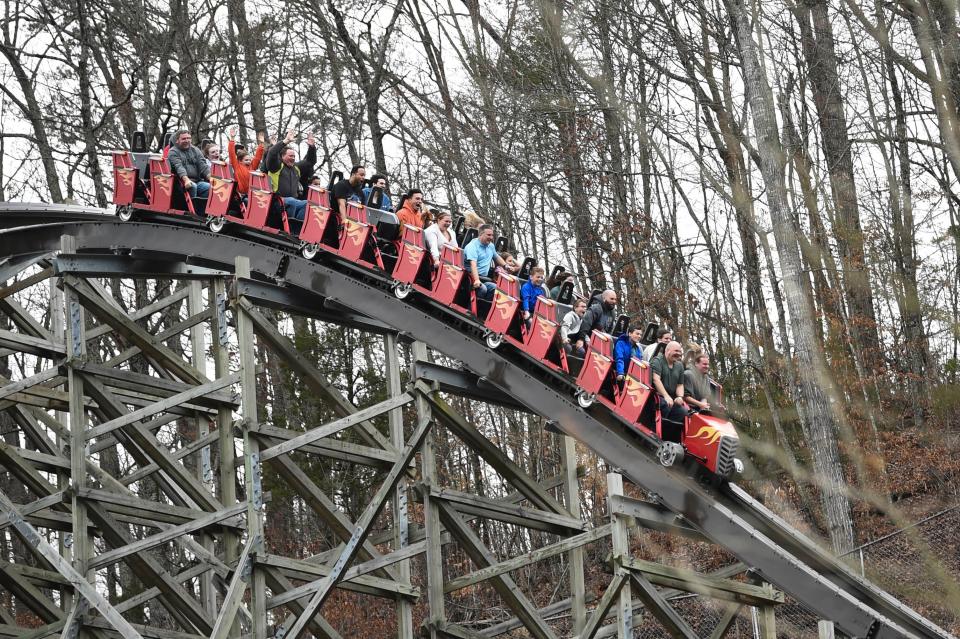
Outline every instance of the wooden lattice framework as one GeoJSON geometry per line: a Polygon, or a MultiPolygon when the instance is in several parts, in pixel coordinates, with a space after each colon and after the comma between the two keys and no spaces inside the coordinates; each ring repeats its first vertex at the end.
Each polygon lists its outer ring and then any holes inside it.
{"type": "MultiPolygon", "coordinates": [[[[0,637],[237,637],[341,637],[322,615],[333,590],[341,588],[396,601],[396,637],[493,637],[521,628],[538,639],[562,636],[550,616],[569,612],[572,637],[632,637],[632,625],[651,613],[672,637],[698,636],[669,602],[684,591],[715,598],[727,607],[711,637],[724,637],[744,605],[755,607],[761,636],[775,637],[773,609],[785,596],[769,586],[731,580],[742,566],[709,576],[632,558],[629,539],[635,526],[701,539],[695,531],[656,504],[626,497],[619,473],[607,475],[609,523],[594,528],[581,520],[575,444],[569,437],[553,435],[563,465],[554,480],[538,482],[451,406],[447,398],[457,384],[441,385],[425,345],[414,342],[405,385],[397,334],[373,328],[371,338],[383,341],[388,399],[362,409],[350,403],[245,294],[241,284],[250,281],[250,261],[238,256],[233,274],[183,268],[170,295],[131,311],[125,310],[95,279],[113,267],[77,270],[72,237],[63,237],[61,252],[4,267],[0,309],[8,324],[0,330],[0,347],[6,357],[36,357],[36,373],[22,379],[0,379],[0,402],[11,427],[0,447],[0,469],[18,489],[16,498],[0,491],[0,533],[8,554],[0,559],[0,637]],[[275,473],[342,541],[338,547],[310,558],[278,556],[267,551],[270,523],[264,520],[264,473],[275,473]],[[302,432],[258,422],[258,373],[265,350],[282,360],[306,387],[340,417],[302,432]],[[496,471],[513,493],[503,500],[444,487],[438,478],[433,436],[435,428],[445,428],[496,471]],[[362,515],[354,522],[298,465],[293,452],[373,466],[384,471],[382,481],[371,487],[362,515]],[[444,605],[446,594],[488,583],[515,616],[494,626],[471,628],[451,622],[444,605]],[[569,568],[569,597],[540,610],[509,573],[532,563],[564,554],[569,568]],[[556,540],[520,557],[503,557],[484,545],[472,522],[494,520],[555,535],[556,540]],[[608,542],[610,583],[600,597],[588,597],[584,582],[584,546],[608,542]],[[111,601],[103,584],[104,570],[118,563],[133,573],[142,588],[111,601]],[[179,420],[193,420],[195,439],[173,449],[157,433],[179,420]],[[49,285],[49,305],[30,311],[16,301],[16,293],[49,285]],[[473,562],[474,571],[456,576],[445,562],[447,544],[454,544],[473,562]],[[124,346],[120,354],[103,360],[87,346],[105,335],[124,346]],[[126,472],[110,472],[101,461],[108,450],[118,450],[133,463],[126,472]],[[152,332],[146,319],[173,308],[187,311],[152,332]],[[411,560],[422,555],[426,574],[422,589],[411,584],[411,560]],[[156,623],[132,623],[128,612],[161,610],[156,623]],[[423,503],[422,525],[410,524],[410,499],[423,503]],[[178,547],[179,566],[161,558],[160,549],[178,547]],[[127,365],[137,355],[149,364],[146,372],[133,372],[127,365]],[[414,626],[414,605],[426,600],[423,622],[414,626]],[[370,534],[388,512],[390,531],[370,534]],[[41,625],[32,627],[16,614],[25,611],[41,625]],[[189,340],[189,349],[179,353],[170,342],[189,340]],[[387,433],[371,421],[386,415],[387,433]],[[337,436],[349,429],[357,436],[351,441],[337,436]]],[[[484,394],[455,369],[445,370],[476,402],[484,394]]],[[[123,277],[154,277],[128,262],[123,277]]],[[[488,392],[490,402],[509,402],[488,392]]]]}

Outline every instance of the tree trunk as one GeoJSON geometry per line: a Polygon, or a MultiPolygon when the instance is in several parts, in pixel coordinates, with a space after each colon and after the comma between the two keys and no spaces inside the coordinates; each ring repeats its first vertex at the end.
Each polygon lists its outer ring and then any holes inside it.
{"type": "Polygon", "coordinates": [[[785,158],[780,140],[772,92],[758,58],[743,0],[724,0],[739,48],[752,118],[756,130],[761,171],[766,187],[773,231],[780,259],[787,305],[789,310],[798,370],[797,406],[808,435],[815,472],[820,485],[821,500],[833,547],[838,553],[851,548],[854,542],[853,528],[849,501],[844,491],[845,483],[837,442],[838,425],[827,394],[819,384],[832,385],[829,372],[818,345],[814,343],[815,328],[806,290],[809,285],[805,280],[801,268],[801,258],[789,210],[784,172],[785,158]]]}
{"type": "Polygon", "coordinates": [[[863,234],[861,227],[850,140],[840,87],[833,31],[829,18],[826,0],[804,0],[794,11],[801,33],[802,47],[817,115],[834,204],[835,215],[833,226],[848,310],[848,325],[855,349],[868,374],[879,374],[885,366],[878,335],[876,317],[869,273],[865,259],[863,234]]]}

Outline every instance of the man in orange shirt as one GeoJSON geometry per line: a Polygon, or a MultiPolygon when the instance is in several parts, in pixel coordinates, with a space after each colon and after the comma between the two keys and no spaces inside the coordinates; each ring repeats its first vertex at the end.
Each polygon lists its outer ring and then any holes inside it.
{"type": "Polygon", "coordinates": [[[397,212],[400,223],[423,229],[422,214],[423,193],[418,189],[412,189],[406,194],[404,204],[397,212]]]}
{"type": "Polygon", "coordinates": [[[251,171],[257,170],[264,153],[263,134],[258,132],[258,146],[252,158],[245,148],[236,144],[235,139],[238,127],[234,126],[229,130],[228,154],[233,171],[238,193],[242,196],[246,196],[249,190],[250,176],[251,171]]]}

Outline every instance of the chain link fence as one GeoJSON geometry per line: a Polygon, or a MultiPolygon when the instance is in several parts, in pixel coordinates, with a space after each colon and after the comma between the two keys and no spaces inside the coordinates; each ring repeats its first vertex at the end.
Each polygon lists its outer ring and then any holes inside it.
{"type": "MultiPolygon", "coordinates": [[[[955,605],[960,594],[960,509],[959,505],[931,515],[910,526],[870,542],[844,555],[844,559],[855,571],[954,635],[960,635],[960,609],[955,605]]],[[[694,594],[672,598],[670,603],[699,636],[710,636],[724,614],[723,604],[694,594]]],[[[788,597],[786,602],[776,607],[777,638],[817,639],[819,617],[788,597]]],[[[756,614],[752,608],[744,606],[726,636],[735,639],[749,639],[759,636],[756,614]]],[[[670,636],[649,613],[644,613],[641,622],[634,624],[634,637],[646,639],[666,638],[670,636]]]]}

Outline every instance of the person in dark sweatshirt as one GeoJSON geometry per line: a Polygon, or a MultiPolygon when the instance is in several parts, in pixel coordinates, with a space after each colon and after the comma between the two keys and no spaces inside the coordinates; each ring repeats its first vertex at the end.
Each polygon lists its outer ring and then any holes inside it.
{"type": "Polygon", "coordinates": [[[629,368],[631,357],[643,361],[643,355],[640,346],[640,339],[642,338],[643,330],[639,325],[631,325],[626,333],[620,335],[615,345],[614,351],[617,381],[622,382],[629,368]]]}
{"type": "Polygon", "coordinates": [[[267,153],[266,160],[266,169],[271,181],[272,188],[283,200],[290,218],[302,222],[304,218],[307,202],[304,198],[301,176],[307,174],[312,174],[316,160],[316,150],[314,134],[309,132],[307,139],[308,150],[306,156],[300,162],[296,162],[296,151],[290,144],[293,140],[295,135],[293,131],[288,131],[283,141],[272,146],[267,153]]]}
{"type": "Polygon", "coordinates": [[[593,329],[608,333],[612,331],[615,320],[614,313],[617,302],[617,295],[613,290],[607,289],[602,292],[600,301],[591,305],[583,316],[577,337],[571,341],[583,340],[584,344],[589,344],[593,329]]]}

